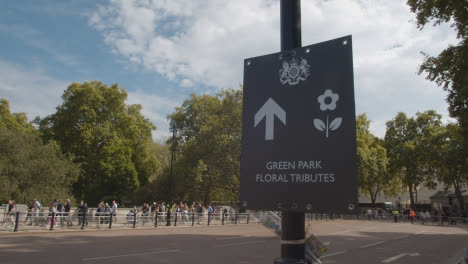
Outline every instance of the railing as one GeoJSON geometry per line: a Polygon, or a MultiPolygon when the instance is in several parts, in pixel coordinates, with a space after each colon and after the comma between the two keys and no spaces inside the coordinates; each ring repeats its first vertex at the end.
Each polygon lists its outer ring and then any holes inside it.
{"type": "Polygon", "coordinates": [[[201,225],[221,225],[240,224],[259,223],[259,213],[234,213],[230,214],[216,213],[199,213],[193,212],[168,214],[167,212],[155,213],[146,213],[138,212],[120,213],[114,214],[105,212],[101,212],[92,214],[86,213],[69,214],[65,213],[22,213],[18,212],[13,215],[5,215],[0,227],[0,231],[22,231],[68,229],[96,229],[129,228],[154,227],[162,226],[201,225]]]}
{"type": "MultiPolygon", "coordinates": [[[[0,216],[4,218],[0,223],[0,231],[30,231],[64,229],[98,229],[127,228],[139,228],[143,227],[150,228],[161,226],[175,226],[228,225],[258,223],[266,214],[275,216],[280,223],[281,212],[265,212],[235,213],[227,214],[220,212],[213,213],[181,212],[176,212],[169,214],[165,212],[159,213],[151,213],[119,211],[115,214],[108,212],[90,212],[85,214],[77,212],[71,213],[62,213],[32,212],[24,213],[18,212],[12,215],[5,213],[0,216]]],[[[396,221],[394,216],[389,214],[385,214],[380,216],[370,218],[370,221],[392,222],[410,222],[416,224],[454,226],[468,224],[468,218],[458,217],[447,217],[431,216],[430,218],[417,216],[412,219],[406,216],[400,215],[396,217],[396,221]]],[[[306,221],[332,221],[336,219],[340,219],[369,220],[367,215],[352,215],[313,213],[306,213],[305,217],[306,221]]]]}

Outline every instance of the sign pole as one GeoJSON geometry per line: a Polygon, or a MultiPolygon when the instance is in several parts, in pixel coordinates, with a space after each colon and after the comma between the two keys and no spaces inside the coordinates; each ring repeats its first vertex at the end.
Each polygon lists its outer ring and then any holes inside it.
{"type": "MultiPolygon", "coordinates": [[[[304,243],[305,237],[305,212],[292,212],[292,205],[287,205],[283,207],[281,222],[281,258],[276,260],[274,264],[289,263],[303,263],[305,257],[304,254],[305,247],[304,243]]],[[[301,23],[300,0],[281,0],[280,5],[281,33],[281,51],[286,51],[292,49],[298,48],[302,46],[301,35],[301,23]]]]}

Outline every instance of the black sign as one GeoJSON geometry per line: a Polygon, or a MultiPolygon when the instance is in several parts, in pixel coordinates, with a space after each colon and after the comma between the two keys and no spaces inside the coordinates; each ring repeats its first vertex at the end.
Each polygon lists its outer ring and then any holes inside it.
{"type": "Polygon", "coordinates": [[[351,35],[341,38],[284,52],[247,59],[244,66],[244,87],[240,200],[247,209],[259,209],[276,210],[286,207],[300,211],[351,212],[357,207],[356,130],[353,76],[352,42],[351,35]]]}

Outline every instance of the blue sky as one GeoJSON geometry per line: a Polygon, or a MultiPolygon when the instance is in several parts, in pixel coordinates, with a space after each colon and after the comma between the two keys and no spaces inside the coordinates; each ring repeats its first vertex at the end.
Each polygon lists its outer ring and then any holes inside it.
{"type": "MultiPolygon", "coordinates": [[[[279,51],[279,0],[214,0],[186,1],[170,0],[50,1],[25,1],[3,1],[0,13],[0,96],[8,100],[14,112],[26,112],[29,118],[51,114],[60,103],[63,90],[73,81],[99,80],[107,84],[117,83],[126,88],[129,95],[127,104],[143,104],[143,113],[159,128],[153,134],[156,141],[170,135],[166,116],[192,94],[215,93],[223,88],[238,88],[242,81],[243,59],[279,51]]],[[[428,27],[421,31],[410,21],[414,18],[404,1],[366,0],[340,0],[318,1],[302,1],[302,30],[303,46],[351,34],[353,35],[354,64],[357,113],[366,112],[371,121],[371,129],[377,136],[384,137],[385,123],[401,111],[413,116],[418,111],[434,109],[448,119],[445,91],[415,73],[423,58],[420,51],[435,55],[449,44],[456,42],[455,34],[447,24],[437,28],[428,27]]]]}

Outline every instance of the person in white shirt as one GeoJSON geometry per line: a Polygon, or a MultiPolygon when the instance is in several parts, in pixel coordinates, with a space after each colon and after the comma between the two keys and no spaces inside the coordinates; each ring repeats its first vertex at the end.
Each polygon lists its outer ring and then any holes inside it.
{"type": "Polygon", "coordinates": [[[117,221],[116,215],[117,213],[118,206],[116,202],[115,203],[115,199],[112,203],[112,207],[111,212],[113,216],[114,220],[114,223],[118,222],[117,221]]]}

